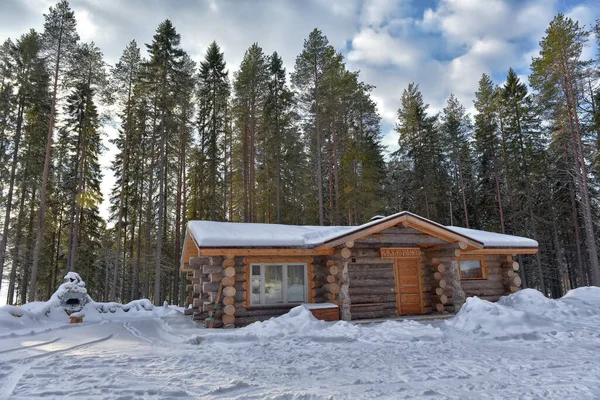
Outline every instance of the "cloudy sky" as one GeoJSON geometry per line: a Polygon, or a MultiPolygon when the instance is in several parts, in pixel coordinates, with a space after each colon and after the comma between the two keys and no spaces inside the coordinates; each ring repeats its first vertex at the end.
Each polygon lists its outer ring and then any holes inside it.
{"type": "MultiPolygon", "coordinates": [[[[289,72],[293,68],[295,57],[301,51],[304,39],[314,27],[321,29],[335,48],[344,54],[348,68],[361,71],[362,80],[376,86],[373,95],[383,119],[384,142],[392,151],[398,140],[393,131],[400,95],[410,81],[418,82],[433,113],[439,111],[450,93],[455,93],[468,109],[472,108],[473,95],[482,72],[489,74],[500,84],[511,66],[526,80],[531,57],[538,52],[538,44],[548,24],[556,13],[562,12],[589,27],[600,17],[600,0],[297,0],[126,0],[72,0],[71,5],[76,13],[79,33],[83,41],[94,41],[104,52],[108,63],[114,63],[130,39],[136,39],[139,44],[149,43],[158,24],[167,17],[173,21],[182,38],[182,46],[197,61],[201,60],[208,45],[214,40],[222,47],[231,73],[237,68],[246,48],[257,41],[267,53],[279,51],[289,72]]],[[[54,0],[0,0],[0,40],[17,37],[30,28],[42,29],[43,15],[54,0]]],[[[102,190],[107,193],[114,180],[107,174],[102,190]]],[[[585,54],[592,57],[593,51],[590,46],[585,54]]],[[[110,164],[110,157],[104,157],[105,165],[110,164]]],[[[114,130],[107,129],[107,136],[114,134],[114,130]]]]}

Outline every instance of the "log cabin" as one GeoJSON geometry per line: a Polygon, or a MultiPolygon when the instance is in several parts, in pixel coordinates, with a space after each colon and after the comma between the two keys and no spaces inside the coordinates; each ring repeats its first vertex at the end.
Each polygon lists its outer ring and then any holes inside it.
{"type": "Polygon", "coordinates": [[[400,212],[386,217],[377,217],[361,226],[297,226],[272,224],[188,221],[181,260],[181,270],[186,273],[187,285],[186,313],[215,327],[238,327],[283,314],[299,304],[304,304],[319,318],[330,320],[365,320],[424,314],[451,314],[457,312],[470,295],[493,301],[520,289],[519,265],[513,257],[522,254],[536,254],[539,244],[532,239],[471,229],[442,225],[409,212],[400,212]]]}

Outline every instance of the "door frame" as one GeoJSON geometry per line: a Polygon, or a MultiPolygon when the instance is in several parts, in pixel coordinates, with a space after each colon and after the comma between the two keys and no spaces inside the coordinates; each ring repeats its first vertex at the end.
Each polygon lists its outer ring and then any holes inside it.
{"type": "Polygon", "coordinates": [[[421,257],[421,248],[380,248],[382,258],[390,258],[393,262],[393,269],[395,282],[395,286],[397,310],[396,312],[397,316],[401,316],[402,306],[402,296],[400,284],[398,263],[405,261],[415,261],[417,265],[417,284],[419,299],[420,314],[425,314],[423,294],[423,275],[421,257]]]}

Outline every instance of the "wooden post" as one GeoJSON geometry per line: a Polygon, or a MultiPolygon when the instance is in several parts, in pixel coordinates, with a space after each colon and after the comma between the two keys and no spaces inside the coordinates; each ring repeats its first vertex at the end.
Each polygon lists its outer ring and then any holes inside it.
{"type": "MultiPolygon", "coordinates": [[[[350,281],[348,269],[348,262],[346,261],[342,270],[341,278],[340,282],[341,286],[339,293],[340,309],[341,319],[345,321],[351,321],[351,299],[349,293],[349,287],[350,281]]],[[[337,268],[337,267],[333,266],[330,268],[337,268]]]]}
{"type": "Polygon", "coordinates": [[[448,274],[451,280],[451,288],[453,304],[455,308],[455,312],[458,312],[464,303],[466,298],[465,294],[462,288],[460,279],[459,264],[457,259],[452,259],[449,266],[448,270],[448,274]]]}

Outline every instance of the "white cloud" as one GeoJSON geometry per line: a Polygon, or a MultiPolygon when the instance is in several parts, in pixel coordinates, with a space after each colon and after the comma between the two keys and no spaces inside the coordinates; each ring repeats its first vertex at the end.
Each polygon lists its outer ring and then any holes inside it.
{"type": "Polygon", "coordinates": [[[386,21],[396,18],[401,13],[402,13],[407,6],[408,1],[398,0],[366,0],[363,5],[361,13],[361,21],[364,25],[377,27],[382,25],[386,21]]]}
{"type": "Polygon", "coordinates": [[[371,28],[366,28],[355,35],[352,41],[352,49],[347,56],[348,60],[355,62],[362,62],[367,64],[378,65],[394,64],[401,67],[411,67],[415,65],[421,57],[420,52],[401,39],[393,38],[386,30],[376,31],[371,28]]]}

